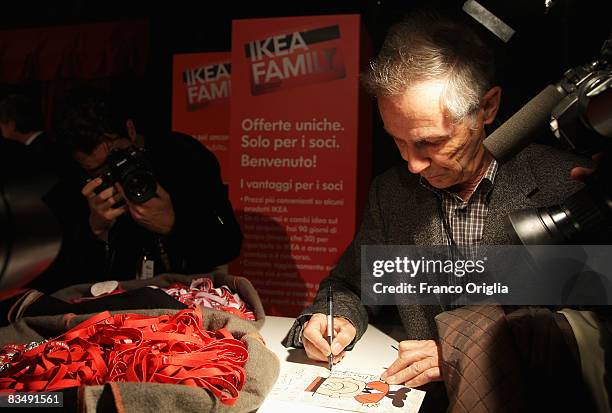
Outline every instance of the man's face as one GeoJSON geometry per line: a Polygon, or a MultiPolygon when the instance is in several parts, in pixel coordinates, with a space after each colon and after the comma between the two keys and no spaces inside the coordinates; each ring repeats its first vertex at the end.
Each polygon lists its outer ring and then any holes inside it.
{"type": "Polygon", "coordinates": [[[453,121],[442,105],[440,97],[443,90],[443,82],[427,81],[415,85],[399,96],[382,96],[378,98],[378,105],[385,129],[393,138],[411,173],[419,174],[433,186],[442,189],[470,182],[478,172],[484,152],[482,142],[485,136],[484,129],[484,115],[482,110],[478,110],[474,120],[470,118],[458,123],[453,121]]]}
{"type": "Polygon", "coordinates": [[[74,158],[81,167],[91,176],[97,176],[99,171],[105,163],[111,151],[117,148],[127,148],[132,142],[126,138],[120,138],[109,136],[102,143],[95,147],[91,154],[87,154],[84,152],[78,151],[73,154],[74,158]]]}

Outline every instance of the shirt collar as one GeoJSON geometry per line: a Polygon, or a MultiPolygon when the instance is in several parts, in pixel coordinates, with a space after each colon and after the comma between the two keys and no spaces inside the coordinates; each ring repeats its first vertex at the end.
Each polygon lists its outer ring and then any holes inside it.
{"type": "MultiPolygon", "coordinates": [[[[498,168],[498,162],[494,159],[492,159],[485,173],[478,184],[474,193],[474,194],[481,190],[485,195],[490,191],[493,186],[498,168]]],[[[426,179],[421,176],[419,182],[422,186],[433,192],[439,196],[446,194],[452,198],[464,203],[464,202],[456,193],[442,189],[436,188],[431,185],[426,179]]]]}

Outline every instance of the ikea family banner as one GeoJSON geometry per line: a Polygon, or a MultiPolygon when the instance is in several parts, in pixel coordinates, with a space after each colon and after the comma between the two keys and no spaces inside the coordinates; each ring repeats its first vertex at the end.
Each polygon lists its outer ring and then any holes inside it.
{"type": "Polygon", "coordinates": [[[294,316],[312,302],[321,279],[329,274],[355,233],[358,207],[358,174],[370,175],[369,162],[359,164],[359,111],[360,21],[358,15],[344,15],[245,20],[234,21],[232,32],[232,85],[230,183],[230,197],[243,228],[244,240],[241,257],[230,265],[230,273],[243,275],[252,282],[260,294],[267,313],[274,315],[294,316]]]}
{"type": "Polygon", "coordinates": [[[231,74],[230,51],[219,53],[205,53],[183,54],[174,55],[173,62],[172,129],[193,136],[215,154],[220,163],[222,177],[227,183],[229,167],[229,130],[230,112],[231,74]]]}

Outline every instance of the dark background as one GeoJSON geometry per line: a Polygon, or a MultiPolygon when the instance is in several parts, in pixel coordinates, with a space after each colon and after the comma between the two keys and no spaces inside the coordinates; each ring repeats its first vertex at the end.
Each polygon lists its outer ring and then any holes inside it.
{"type": "MultiPolygon", "coordinates": [[[[610,33],[610,0],[557,0],[548,13],[544,14],[544,0],[481,0],[484,5],[513,27],[517,32],[508,44],[501,42],[461,11],[462,0],[401,1],[373,0],[314,0],[275,2],[269,1],[226,1],[162,2],[74,0],[68,1],[42,2],[26,1],[6,1],[0,15],[0,29],[6,35],[17,29],[62,26],[87,23],[127,21],[147,21],[148,25],[147,65],[144,73],[114,73],[111,79],[102,79],[107,84],[117,87],[129,86],[134,95],[133,104],[141,108],[140,127],[146,131],[169,130],[171,120],[171,84],[172,54],[177,53],[227,51],[231,50],[231,21],[236,19],[334,14],[360,14],[366,31],[373,43],[375,53],[380,46],[388,26],[412,10],[426,5],[431,8],[459,15],[484,34],[497,56],[499,81],[504,88],[503,103],[499,118],[503,121],[546,85],[557,81],[566,69],[593,59],[597,56],[602,43],[610,33]]],[[[373,150],[373,172],[377,175],[400,159],[390,139],[384,135],[374,107],[373,150]]],[[[45,93],[45,85],[38,81],[26,80],[17,84],[0,83],[0,98],[7,93],[25,91],[39,97],[45,93]]],[[[0,65],[5,64],[0,49],[0,65]]]]}

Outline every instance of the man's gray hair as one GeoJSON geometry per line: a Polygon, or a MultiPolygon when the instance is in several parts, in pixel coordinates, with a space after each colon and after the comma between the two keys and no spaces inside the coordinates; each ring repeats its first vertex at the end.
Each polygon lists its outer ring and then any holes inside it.
{"type": "Polygon", "coordinates": [[[376,96],[394,96],[404,94],[409,87],[418,82],[433,80],[445,82],[442,98],[442,102],[454,120],[459,121],[472,114],[478,108],[480,100],[493,84],[494,76],[494,64],[492,55],[482,40],[470,28],[438,15],[419,13],[403,20],[391,27],[376,59],[370,63],[370,68],[362,77],[362,83],[369,92],[376,96]]]}

